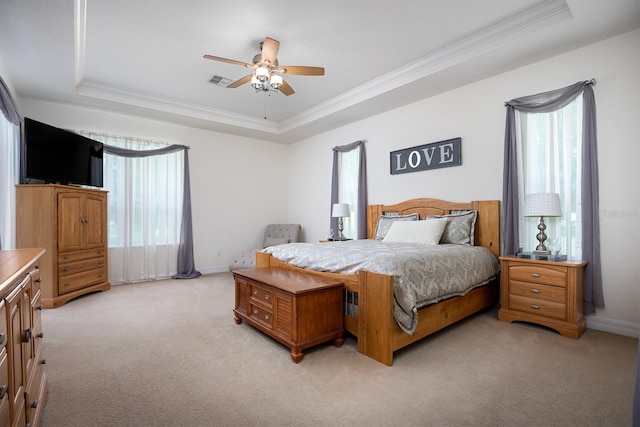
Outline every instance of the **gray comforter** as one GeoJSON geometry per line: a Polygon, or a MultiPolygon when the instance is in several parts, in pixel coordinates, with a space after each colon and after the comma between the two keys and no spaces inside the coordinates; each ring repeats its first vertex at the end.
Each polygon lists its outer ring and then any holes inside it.
{"type": "Polygon", "coordinates": [[[443,244],[434,246],[402,243],[391,243],[374,240],[356,240],[352,241],[316,243],[294,243],[268,247],[263,251],[271,254],[276,259],[298,267],[319,271],[350,274],[365,270],[394,276],[394,315],[397,322],[404,331],[410,334],[414,332],[417,322],[417,310],[422,307],[453,296],[463,295],[472,289],[486,283],[499,273],[499,264],[495,256],[486,248],[474,246],[443,244]]]}

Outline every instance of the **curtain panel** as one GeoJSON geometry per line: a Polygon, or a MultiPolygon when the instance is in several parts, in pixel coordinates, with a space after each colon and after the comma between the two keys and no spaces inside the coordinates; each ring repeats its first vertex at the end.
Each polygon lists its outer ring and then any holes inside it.
{"type": "Polygon", "coordinates": [[[504,151],[502,217],[502,254],[515,254],[519,244],[519,236],[518,225],[520,216],[518,190],[518,172],[515,111],[544,113],[557,110],[567,105],[580,94],[583,93],[582,174],[581,178],[582,188],[582,258],[588,261],[584,279],[584,314],[594,313],[596,307],[600,308],[604,307],[600,253],[599,204],[596,122],[595,100],[592,87],[596,80],[588,80],[579,82],[564,88],[535,95],[518,98],[506,102],[506,117],[504,151]]]}
{"type": "Polygon", "coordinates": [[[339,202],[339,188],[340,184],[339,175],[339,154],[360,148],[360,153],[358,175],[358,199],[356,208],[357,214],[357,239],[367,239],[367,194],[366,163],[365,140],[360,140],[346,145],[333,147],[333,163],[331,193],[330,218],[330,227],[333,231],[338,229],[338,218],[331,217],[331,213],[333,205],[339,202]]]}
{"type": "Polygon", "coordinates": [[[22,115],[20,113],[13,97],[2,77],[0,77],[0,109],[7,120],[11,123],[15,125],[20,125],[23,119],[22,115]]]}
{"type": "Polygon", "coordinates": [[[0,250],[15,247],[15,186],[19,181],[19,160],[20,156],[19,149],[20,127],[23,118],[11,93],[4,80],[0,77],[0,109],[4,117],[0,126],[0,158],[4,159],[5,166],[0,172],[0,250]]]}

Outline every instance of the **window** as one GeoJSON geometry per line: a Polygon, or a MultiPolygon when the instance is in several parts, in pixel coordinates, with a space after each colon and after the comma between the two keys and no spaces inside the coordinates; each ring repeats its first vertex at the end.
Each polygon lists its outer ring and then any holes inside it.
{"type": "Polygon", "coordinates": [[[339,181],[338,192],[338,199],[339,203],[345,203],[349,204],[351,216],[343,219],[344,228],[343,233],[345,237],[352,239],[357,239],[358,233],[357,225],[358,223],[358,211],[356,207],[358,206],[358,184],[359,174],[360,146],[348,152],[343,152],[339,153],[338,172],[339,181]]]}
{"type": "MultiPolygon", "coordinates": [[[[109,191],[108,204],[109,276],[112,283],[125,283],[170,277],[176,274],[182,216],[184,172],[184,151],[154,155],[143,157],[125,157],[104,153],[104,188],[109,191]]],[[[87,133],[82,134],[111,146],[140,151],[164,148],[169,144],[138,139],[87,133]]]]}
{"type": "MultiPolygon", "coordinates": [[[[347,238],[358,239],[367,239],[367,220],[366,216],[367,208],[366,158],[365,139],[341,146],[333,147],[333,166],[331,188],[331,203],[349,203],[351,216],[344,220],[344,228],[343,233],[347,238]]],[[[333,234],[338,230],[338,218],[330,218],[330,224],[333,234]]]]}
{"type": "MultiPolygon", "coordinates": [[[[518,177],[520,212],[523,212],[525,195],[532,193],[560,193],[562,217],[545,219],[547,235],[549,239],[559,239],[561,253],[577,259],[582,259],[582,225],[581,200],[582,152],[582,93],[564,107],[554,111],[545,113],[516,111],[516,120],[518,177]]],[[[533,250],[537,244],[536,234],[539,218],[521,216],[519,223],[520,246],[526,251],[533,250]]]]}

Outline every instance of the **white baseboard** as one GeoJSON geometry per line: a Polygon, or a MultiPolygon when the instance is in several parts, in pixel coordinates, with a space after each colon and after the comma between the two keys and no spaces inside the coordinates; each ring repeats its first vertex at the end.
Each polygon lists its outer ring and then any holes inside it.
{"type": "Polygon", "coordinates": [[[229,270],[228,266],[224,265],[222,266],[213,266],[204,268],[200,268],[196,269],[201,272],[199,273],[206,274],[214,274],[218,273],[229,272],[229,270]]]}
{"type": "Polygon", "coordinates": [[[640,338],[640,325],[596,316],[586,316],[587,324],[587,328],[636,338],[640,338]]]}

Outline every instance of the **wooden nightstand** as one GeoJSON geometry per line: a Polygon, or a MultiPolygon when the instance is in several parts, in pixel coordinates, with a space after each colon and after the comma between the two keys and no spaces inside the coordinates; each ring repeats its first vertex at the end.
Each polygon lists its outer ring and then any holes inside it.
{"type": "Polygon", "coordinates": [[[580,337],[587,327],[583,312],[583,280],[586,261],[569,261],[555,262],[518,258],[514,256],[500,256],[501,266],[501,307],[498,314],[498,319],[506,322],[519,321],[525,321],[543,325],[556,330],[564,336],[576,339],[580,337]]]}

